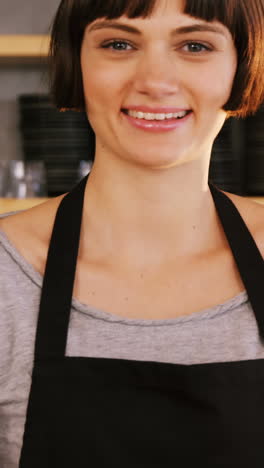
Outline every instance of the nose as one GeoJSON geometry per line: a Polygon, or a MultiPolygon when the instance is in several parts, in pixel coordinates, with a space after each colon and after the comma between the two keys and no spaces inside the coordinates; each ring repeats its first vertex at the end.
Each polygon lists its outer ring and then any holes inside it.
{"type": "Polygon", "coordinates": [[[181,74],[178,65],[169,53],[160,51],[159,53],[154,51],[150,51],[142,55],[136,66],[134,78],[134,86],[137,92],[144,95],[147,95],[155,99],[159,99],[179,93],[181,86],[181,74]]]}

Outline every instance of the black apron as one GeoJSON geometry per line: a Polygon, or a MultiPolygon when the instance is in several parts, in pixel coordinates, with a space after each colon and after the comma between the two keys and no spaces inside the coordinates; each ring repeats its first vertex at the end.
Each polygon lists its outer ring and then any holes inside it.
{"type": "MultiPolygon", "coordinates": [[[[66,357],[65,353],[80,234],[84,193],[88,175],[62,200],[58,209],[51,239],[43,285],[36,338],[33,374],[20,462],[20,468],[189,468],[197,467],[208,468],[264,468],[264,359],[256,360],[188,365],[147,361],[85,357],[66,357]]],[[[258,324],[260,336],[264,338],[264,269],[262,257],[248,229],[235,206],[225,194],[209,182],[216,208],[245,286],[258,324]]]]}

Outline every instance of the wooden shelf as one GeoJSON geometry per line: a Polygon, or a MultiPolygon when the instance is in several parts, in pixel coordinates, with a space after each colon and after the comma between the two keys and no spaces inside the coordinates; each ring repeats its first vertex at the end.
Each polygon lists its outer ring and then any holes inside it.
{"type": "Polygon", "coordinates": [[[41,59],[45,60],[48,56],[49,47],[50,41],[50,36],[46,35],[0,35],[0,62],[14,62],[18,63],[21,61],[35,61],[41,59]]]}
{"type": "Polygon", "coordinates": [[[0,198],[0,214],[9,212],[14,211],[27,209],[37,205],[46,201],[49,198],[30,198],[24,199],[4,198],[0,198]]]}
{"type": "Polygon", "coordinates": [[[246,197],[253,201],[255,201],[261,204],[264,204],[264,197],[246,197]]]}

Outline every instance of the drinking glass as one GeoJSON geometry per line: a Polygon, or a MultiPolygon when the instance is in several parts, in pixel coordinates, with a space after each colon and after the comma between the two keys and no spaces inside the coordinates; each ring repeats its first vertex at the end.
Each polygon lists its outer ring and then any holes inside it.
{"type": "Polygon", "coordinates": [[[79,177],[80,180],[86,176],[86,175],[90,173],[93,165],[93,161],[91,160],[81,160],[79,163],[78,173],[79,177]]]}
{"type": "Polygon", "coordinates": [[[43,161],[32,161],[14,160],[9,161],[8,176],[8,181],[6,190],[5,197],[16,198],[24,198],[45,197],[47,196],[46,181],[46,175],[45,166],[43,161]]]}

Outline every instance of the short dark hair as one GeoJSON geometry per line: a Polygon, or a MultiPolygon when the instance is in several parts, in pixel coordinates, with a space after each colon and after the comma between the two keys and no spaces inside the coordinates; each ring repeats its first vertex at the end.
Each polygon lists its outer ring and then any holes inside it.
{"type": "MultiPolygon", "coordinates": [[[[51,97],[56,107],[60,109],[66,108],[84,111],[85,106],[82,75],[81,71],[80,54],[84,33],[87,25],[99,18],[116,19],[125,14],[129,18],[146,18],[151,16],[158,0],[62,0],[59,6],[51,28],[51,42],[49,55],[50,85],[51,97]]],[[[184,13],[206,21],[217,20],[226,26],[231,33],[238,53],[238,65],[230,97],[223,109],[228,112],[228,116],[239,117],[245,117],[256,112],[264,101],[264,0],[185,0],[184,13]]]]}

